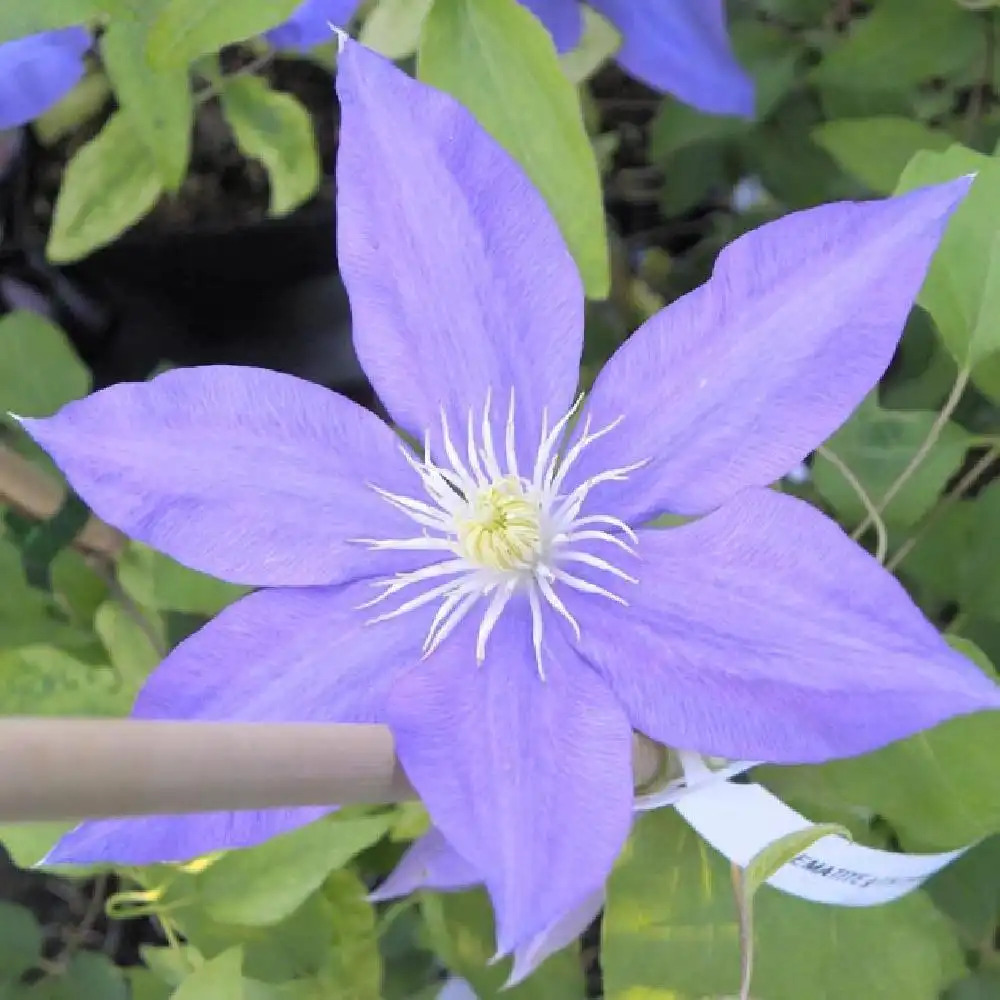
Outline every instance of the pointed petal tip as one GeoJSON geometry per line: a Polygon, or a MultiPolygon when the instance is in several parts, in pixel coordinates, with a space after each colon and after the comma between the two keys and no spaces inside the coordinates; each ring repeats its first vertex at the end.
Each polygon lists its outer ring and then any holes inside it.
{"type": "Polygon", "coordinates": [[[955,211],[970,191],[977,177],[977,173],[970,173],[939,184],[925,186],[904,194],[902,197],[933,204],[937,210],[936,214],[945,219],[955,211]]]}
{"type": "Polygon", "coordinates": [[[330,21],[326,21],[327,25],[331,31],[336,36],[338,56],[342,55],[349,41],[351,40],[349,34],[343,29],[330,21]]]}

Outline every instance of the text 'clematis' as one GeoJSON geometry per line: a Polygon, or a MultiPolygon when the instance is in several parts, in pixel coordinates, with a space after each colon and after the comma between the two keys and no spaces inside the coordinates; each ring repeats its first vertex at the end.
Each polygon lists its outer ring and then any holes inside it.
{"type": "MultiPolygon", "coordinates": [[[[835,431],[885,371],[947,219],[972,182],[966,179],[879,202],[834,204],[789,216],[738,239],[721,254],[710,281],[649,320],[609,361],[583,405],[576,401],[585,307],[578,273],[541,198],[515,163],[460,106],[352,42],[345,42],[337,73],[343,123],[337,176],[339,260],[351,300],[357,353],[392,418],[421,445],[414,451],[373,414],[313,384],[265,370],[224,366],[174,370],[143,384],[116,385],[25,425],[100,517],[194,568],[259,589],[174,649],[149,679],[134,708],[138,717],[246,721],[380,722],[391,727],[403,767],[426,803],[440,839],[493,898],[501,953],[527,946],[570,915],[591,911],[631,825],[633,729],[665,745],[730,759],[801,763],[862,753],[956,715],[1000,706],[997,687],[945,643],[890,575],[812,506],[766,488],[835,431]],[[697,518],[667,531],[649,523],[664,511],[697,518]]],[[[251,844],[322,814],[322,808],[87,823],[59,842],[49,861],[145,863],[251,844]]]]}

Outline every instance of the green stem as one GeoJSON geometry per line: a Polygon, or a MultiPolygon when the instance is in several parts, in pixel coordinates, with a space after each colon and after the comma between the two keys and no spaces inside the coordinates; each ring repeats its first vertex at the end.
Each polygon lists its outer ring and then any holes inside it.
{"type": "MultiPolygon", "coordinates": [[[[931,451],[956,408],[968,383],[970,375],[970,367],[964,367],[959,372],[949,395],[942,409],[935,420],[926,437],[909,462],[875,506],[875,514],[881,514],[898,494],[931,451]]],[[[875,523],[869,514],[850,536],[857,541],[875,523]]]]}

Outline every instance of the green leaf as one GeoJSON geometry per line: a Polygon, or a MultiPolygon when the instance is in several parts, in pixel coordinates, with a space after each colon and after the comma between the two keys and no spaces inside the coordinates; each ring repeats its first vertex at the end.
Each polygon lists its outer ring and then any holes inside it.
{"type": "MultiPolygon", "coordinates": [[[[248,978],[278,983],[293,979],[318,976],[328,960],[335,914],[333,904],[316,892],[288,917],[279,923],[264,927],[231,925],[214,922],[202,906],[187,906],[177,912],[177,924],[184,936],[198,952],[208,958],[214,957],[236,944],[243,944],[245,954],[244,973],[248,978]]],[[[164,955],[158,959],[156,969],[166,978],[170,973],[164,955]]]]}
{"type": "MultiPolygon", "coordinates": [[[[603,926],[602,962],[607,1000],[693,1000],[736,994],[740,969],[736,916],[728,862],[705,844],[672,809],[645,813],[637,822],[629,846],[611,878],[603,926]]],[[[828,906],[801,901],[765,885],[757,895],[754,996],[774,1000],[857,1000],[862,997],[904,997],[908,1000],[936,1000],[940,988],[963,970],[962,955],[943,917],[937,914],[923,893],[914,893],[895,903],[869,909],[828,906]]]]}
{"type": "Polygon", "coordinates": [[[142,606],[161,611],[178,611],[211,617],[250,591],[250,588],[228,583],[185,567],[169,557],[133,541],[126,549],[118,563],[118,576],[123,587],[142,606]]]}
{"type": "Polygon", "coordinates": [[[400,60],[415,53],[419,43],[422,26],[433,0],[380,0],[364,21],[359,34],[359,41],[365,46],[392,60],[400,60]]]}
{"type": "Polygon", "coordinates": [[[574,947],[570,946],[547,959],[532,975],[515,987],[502,989],[510,973],[510,960],[488,965],[496,952],[496,944],[492,909],[484,891],[478,890],[470,892],[424,895],[421,904],[431,945],[451,973],[468,980],[481,1000],[580,1000],[585,994],[581,963],[574,947]]]}
{"type": "Polygon", "coordinates": [[[106,667],[86,663],[57,648],[44,645],[34,645],[0,652],[0,714],[13,715],[57,716],[62,715],[85,716],[117,715],[126,714],[131,704],[132,692],[122,686],[113,671],[106,667]]]}
{"type": "Polygon", "coordinates": [[[342,870],[332,873],[323,888],[323,895],[332,905],[332,938],[329,954],[318,980],[323,990],[318,996],[343,996],[358,1000],[381,1000],[382,963],[379,951],[374,907],[366,898],[368,889],[352,871],[342,870]]]}
{"type": "Polygon", "coordinates": [[[244,980],[242,974],[243,956],[243,947],[234,947],[208,961],[200,968],[184,980],[172,995],[171,1000],[245,1000],[244,980]]]}
{"type": "MultiPolygon", "coordinates": [[[[780,796],[812,798],[850,812],[875,813],[890,822],[904,848],[911,851],[939,851],[966,846],[1000,830],[1000,775],[995,765],[1000,753],[1000,721],[994,712],[985,712],[955,718],[936,727],[863,756],[806,767],[761,767],[755,773],[760,781],[780,796]]],[[[952,645],[981,665],[986,657],[966,639],[952,639],[952,645]]]]}
{"type": "Polygon", "coordinates": [[[962,929],[964,939],[974,947],[978,947],[992,931],[1000,919],[1000,837],[993,836],[947,866],[928,883],[928,891],[938,908],[958,924],[962,929]]]}
{"type": "Polygon", "coordinates": [[[19,310],[0,318],[0,413],[10,412],[29,417],[48,416],[68,402],[86,395],[90,388],[90,375],[60,328],[36,313],[19,310]]]}
{"type": "Polygon", "coordinates": [[[96,137],[81,148],[68,162],[56,204],[47,249],[49,259],[57,263],[67,263],[81,258],[112,241],[151,210],[163,192],[163,185],[156,163],[124,114],[119,111],[111,117],[96,137]]]}
{"type": "Polygon", "coordinates": [[[470,110],[483,127],[521,164],[548,204],[579,267],[587,293],[592,298],[604,298],[609,290],[609,256],[601,189],[595,157],[583,123],[576,92],[562,71],[550,35],[533,16],[515,0],[437,0],[425,22],[418,62],[419,78],[455,97],[470,110]]]}
{"type": "Polygon", "coordinates": [[[99,15],[107,5],[99,0],[46,0],[36,3],[7,2],[0,4],[0,43],[49,30],[81,24],[99,15]]]}
{"type": "Polygon", "coordinates": [[[151,64],[159,68],[187,66],[202,56],[215,52],[227,45],[260,34],[288,19],[302,0],[255,0],[251,3],[228,0],[158,0],[158,11],[150,20],[148,39],[148,53],[151,64]]]}
{"type": "Polygon", "coordinates": [[[126,609],[116,600],[107,600],[98,609],[95,615],[94,628],[108,653],[111,663],[126,686],[136,693],[148,676],[163,658],[160,651],[166,648],[162,619],[140,608],[126,609]]]}
{"type": "MultiPolygon", "coordinates": [[[[828,449],[847,466],[877,506],[926,440],[939,415],[930,411],[894,411],[881,409],[873,392],[827,444],[828,449]]],[[[971,444],[971,436],[956,423],[945,424],[931,450],[881,514],[885,522],[891,526],[909,527],[930,510],[953,475],[960,466],[971,444]]],[[[858,524],[865,516],[865,508],[857,493],[838,468],[820,453],[812,465],[814,486],[832,507],[843,525],[858,524]]]]}
{"type": "Polygon", "coordinates": [[[993,482],[974,498],[956,504],[935,519],[921,537],[916,548],[903,565],[907,574],[916,577],[921,587],[943,599],[957,601],[964,615],[1000,619],[1000,576],[996,573],[997,561],[1000,557],[1000,534],[995,529],[1000,520],[1000,483],[993,482]]]}
{"type": "Polygon", "coordinates": [[[842,167],[872,190],[881,194],[888,194],[893,191],[908,163],[921,150],[944,150],[954,143],[952,137],[946,132],[928,127],[913,119],[891,116],[881,116],[872,118],[845,119],[825,122],[812,131],[811,138],[830,154],[842,167]]]}
{"type": "Polygon", "coordinates": [[[259,926],[276,923],[289,915],[324,882],[327,876],[384,835],[392,819],[390,813],[352,818],[335,817],[323,819],[254,847],[228,853],[203,873],[199,879],[200,899],[207,912],[213,919],[221,922],[259,926]]]}
{"type": "Polygon", "coordinates": [[[47,855],[58,840],[75,825],[74,823],[52,822],[8,824],[0,826],[0,841],[16,865],[26,869],[38,863],[47,855]]]}
{"type": "Polygon", "coordinates": [[[108,595],[108,584],[106,579],[82,553],[72,548],[63,548],[50,565],[53,596],[59,607],[66,611],[73,623],[91,629],[96,611],[108,595]]]}
{"type": "Polygon", "coordinates": [[[955,212],[933,260],[918,301],[932,316],[945,346],[960,366],[974,365],[972,379],[978,388],[995,399],[1000,399],[1000,325],[995,322],[1000,284],[1000,162],[955,144],[944,152],[921,151],[907,166],[896,190],[900,193],[977,172],[977,178],[969,194],[955,212]]]}
{"type": "Polygon", "coordinates": [[[847,178],[828,154],[809,139],[809,134],[821,119],[813,101],[802,93],[792,93],[776,110],[769,120],[759,125],[748,137],[745,147],[751,169],[757,173],[764,187],[788,207],[798,209],[856,195],[856,185],[847,178]]]}
{"type": "Polygon", "coordinates": [[[795,85],[799,65],[806,55],[807,50],[799,38],[783,28],[753,20],[742,20],[733,23],[730,34],[736,57],[754,79],[755,87],[756,119],[762,120],[768,117],[795,85]]]}
{"type": "Polygon", "coordinates": [[[172,991],[170,987],[161,980],[152,972],[142,966],[134,966],[124,970],[128,983],[130,1000],[168,1000],[172,991]]]}
{"type": "Polygon", "coordinates": [[[583,21],[583,31],[578,44],[574,49],[560,54],[560,61],[565,75],[572,82],[579,85],[592,77],[602,65],[608,61],[621,46],[621,35],[613,25],[589,6],[584,6],[581,10],[583,21]]]}
{"type": "Polygon", "coordinates": [[[863,89],[882,85],[902,90],[933,77],[943,77],[983,63],[984,35],[977,18],[954,3],[940,0],[880,0],[871,13],[855,25],[845,41],[828,53],[812,75],[813,81],[822,86],[838,86],[847,89],[863,89]]]}
{"type": "Polygon", "coordinates": [[[150,64],[146,54],[147,26],[139,20],[120,19],[112,22],[101,38],[101,50],[104,66],[113,85],[118,104],[133,130],[156,163],[163,186],[170,191],[178,190],[185,176],[190,156],[194,109],[187,68],[182,66],[157,69],[150,64]]]}
{"type": "Polygon", "coordinates": [[[30,585],[51,591],[51,571],[54,561],[72,542],[84,527],[90,516],[90,511],[78,496],[70,491],[64,495],[58,508],[52,515],[43,520],[37,520],[14,511],[8,511],[6,517],[6,528],[19,550],[26,577],[30,585]]]}
{"type": "MultiPolygon", "coordinates": [[[[745,119],[730,116],[705,114],[679,101],[668,97],[662,101],[650,129],[650,157],[653,162],[662,162],[681,150],[707,141],[732,139],[750,130],[750,123],[745,119]]],[[[664,188],[668,191],[673,182],[673,172],[667,169],[664,188]]]]}
{"type": "Polygon", "coordinates": [[[78,1000],[96,998],[103,1000],[129,1000],[128,986],[122,973],[106,955],[91,951],[80,951],[73,956],[66,970],[59,977],[47,977],[25,992],[24,996],[18,995],[18,1000],[78,1000]]]}
{"type": "Polygon", "coordinates": [[[42,953],[43,934],[34,915],[26,907],[0,900],[0,987],[6,982],[16,981],[21,975],[36,964],[42,953]]]}
{"type": "Polygon", "coordinates": [[[29,586],[25,576],[19,551],[13,543],[0,535],[0,580],[3,584],[0,588],[0,650],[42,642],[65,641],[71,633],[78,634],[54,616],[50,599],[45,592],[29,586]]]}
{"type": "Polygon", "coordinates": [[[244,154],[261,162],[267,170],[270,182],[270,214],[278,216],[287,214],[309,199],[318,189],[322,172],[312,119],[304,107],[292,96],[273,91],[264,80],[251,76],[235,76],[226,81],[220,96],[224,113],[244,154]]]}
{"type": "Polygon", "coordinates": [[[944,996],[944,1000],[995,1000],[1000,994],[1000,969],[992,968],[984,968],[975,974],[965,978],[948,989],[944,996]]]}

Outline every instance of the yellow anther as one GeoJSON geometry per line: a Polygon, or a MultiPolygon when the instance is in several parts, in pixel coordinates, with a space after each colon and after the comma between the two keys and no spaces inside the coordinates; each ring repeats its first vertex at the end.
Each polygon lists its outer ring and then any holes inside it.
{"type": "Polygon", "coordinates": [[[540,511],[539,504],[525,495],[521,481],[516,477],[508,476],[485,488],[471,499],[468,515],[458,522],[458,535],[464,556],[472,562],[485,568],[504,571],[529,569],[537,562],[541,544],[540,511]]]}

